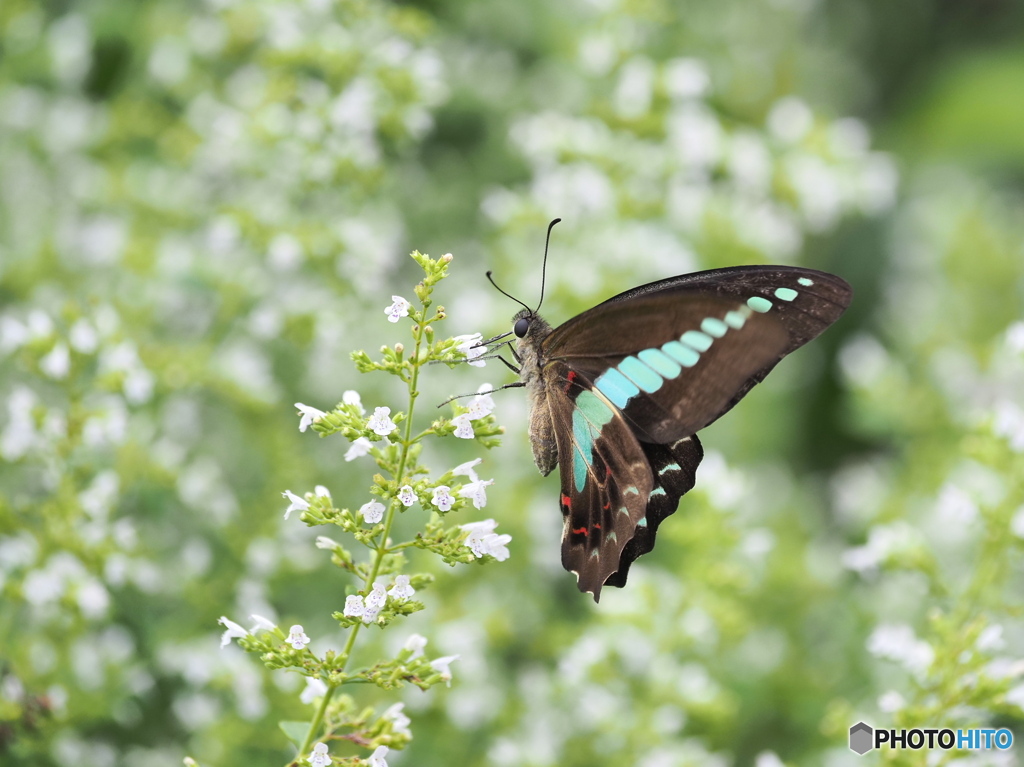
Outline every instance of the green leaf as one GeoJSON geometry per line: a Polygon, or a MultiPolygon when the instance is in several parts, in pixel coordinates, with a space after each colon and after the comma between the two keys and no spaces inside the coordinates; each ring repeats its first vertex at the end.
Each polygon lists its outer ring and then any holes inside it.
{"type": "Polygon", "coordinates": [[[309,727],[309,722],[295,721],[282,721],[278,723],[280,728],[294,745],[298,749],[304,741],[307,732],[309,727]]]}

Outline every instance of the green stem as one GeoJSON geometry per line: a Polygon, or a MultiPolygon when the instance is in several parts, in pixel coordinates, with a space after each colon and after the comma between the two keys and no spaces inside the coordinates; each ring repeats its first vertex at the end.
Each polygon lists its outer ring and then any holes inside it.
{"type": "MultiPolygon", "coordinates": [[[[409,405],[405,422],[405,431],[396,479],[396,485],[401,486],[404,481],[410,449],[427,431],[412,439],[412,425],[415,402],[418,395],[417,386],[420,363],[419,353],[422,344],[424,323],[418,323],[414,332],[415,342],[414,353],[409,359],[412,370],[409,386],[409,405]]],[[[388,549],[387,542],[399,502],[397,497],[390,500],[383,529],[374,552],[372,568],[364,584],[364,588],[370,588],[377,577],[388,549]]],[[[340,685],[329,686],[312,720],[303,743],[299,751],[300,756],[308,753],[323,723],[330,700],[340,685]]],[[[356,639],[363,624],[356,622],[352,627],[342,653],[342,659],[337,671],[343,671],[353,650],[356,639]]]]}

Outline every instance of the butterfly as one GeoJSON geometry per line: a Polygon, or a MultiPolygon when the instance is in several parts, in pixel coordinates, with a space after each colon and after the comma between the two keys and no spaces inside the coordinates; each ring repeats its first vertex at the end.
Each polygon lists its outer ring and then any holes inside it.
{"type": "Polygon", "coordinates": [[[527,305],[513,317],[513,330],[485,343],[516,335],[515,357],[520,381],[509,385],[526,387],[530,405],[529,434],[536,466],[545,477],[559,466],[561,486],[559,503],[564,520],[561,553],[563,568],[577,575],[579,589],[599,600],[602,586],[624,587],[632,561],[653,549],[659,524],[676,510],[681,497],[693,487],[703,452],[697,433],[728,411],[785,356],[818,336],[841,316],[851,301],[852,289],[843,279],[825,272],[786,266],[738,266],[680,275],[625,291],[554,328],[527,305]]]}

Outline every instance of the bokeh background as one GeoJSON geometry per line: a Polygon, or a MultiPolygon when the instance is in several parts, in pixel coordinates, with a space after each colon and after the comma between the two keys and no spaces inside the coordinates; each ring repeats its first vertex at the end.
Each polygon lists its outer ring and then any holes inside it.
{"type": "MultiPolygon", "coordinates": [[[[507,438],[479,467],[496,481],[484,512],[514,536],[508,563],[439,571],[424,612],[408,623],[440,654],[460,654],[452,688],[402,692],[415,740],[392,765],[651,765],[861,765],[846,746],[847,727],[861,719],[882,727],[1006,727],[1024,738],[1023,548],[1024,544],[1024,6],[1012,0],[718,0],[573,0],[569,2],[318,0],[4,0],[0,5],[0,764],[99,767],[178,765],[187,753],[204,765],[285,765],[292,754],[276,722],[310,717],[297,677],[271,673],[235,647],[220,650],[218,616],[304,624],[316,650],[335,645],[345,582],[297,519],[285,521],[280,493],[327,485],[340,505],[363,504],[371,464],[341,460],[348,443],[298,433],[293,401],[330,409],[346,388],[359,390],[367,407],[403,402],[389,381],[356,375],[347,353],[403,339],[382,310],[419,278],[409,250],[456,256],[438,299],[449,309],[448,333],[502,333],[517,306],[489,288],[484,271],[531,305],[538,299],[544,225],[557,215],[544,313],[555,324],[627,287],[689,271],[743,263],[792,263],[838,272],[856,287],[854,306],[827,334],[786,361],[733,412],[702,434],[707,454],[697,483],[621,592],[608,588],[596,607],[558,566],[557,480],[536,475],[525,436],[526,399],[516,390],[495,395],[507,438]]],[[[495,363],[485,368],[431,369],[424,402],[512,379],[495,363]]],[[[1017,765],[1022,744],[1007,752],[885,754],[887,764],[1017,765]]],[[[481,452],[453,439],[427,456],[440,472],[481,452]]],[[[361,635],[367,659],[402,642],[405,631],[361,635]]],[[[387,705],[397,698],[361,688],[360,700],[387,705]]]]}

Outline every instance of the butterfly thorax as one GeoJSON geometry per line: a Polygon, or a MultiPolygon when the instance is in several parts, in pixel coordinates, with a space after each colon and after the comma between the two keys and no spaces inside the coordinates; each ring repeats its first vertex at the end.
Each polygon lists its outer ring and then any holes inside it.
{"type": "Polygon", "coordinates": [[[526,386],[529,397],[530,414],[529,423],[529,434],[536,466],[543,475],[547,475],[557,466],[557,446],[549,406],[542,379],[542,373],[544,362],[541,345],[543,341],[552,331],[551,326],[538,315],[524,310],[514,315],[513,324],[524,319],[529,321],[526,334],[517,341],[517,351],[520,361],[520,379],[526,386]]]}

